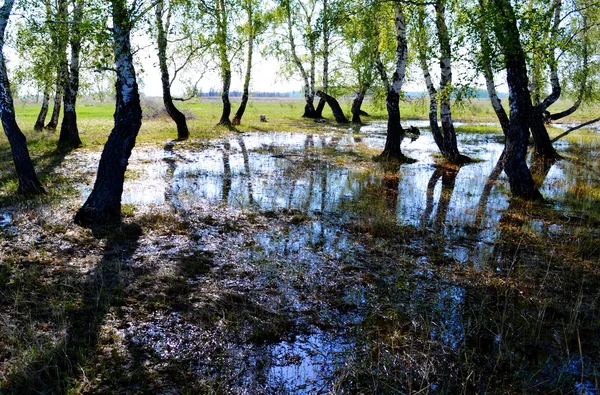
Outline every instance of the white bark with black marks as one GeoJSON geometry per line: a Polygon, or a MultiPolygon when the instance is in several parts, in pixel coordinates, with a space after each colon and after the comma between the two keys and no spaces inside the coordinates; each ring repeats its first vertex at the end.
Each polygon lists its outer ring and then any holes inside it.
{"type": "Polygon", "coordinates": [[[14,105],[7,72],[4,54],[4,42],[5,32],[14,3],[14,0],[5,0],[3,5],[0,9],[0,115],[3,128],[11,149],[12,154],[19,185],[17,193],[25,195],[35,195],[44,194],[45,192],[36,174],[28,151],[26,139],[16,122],[14,105]]]}
{"type": "Polygon", "coordinates": [[[142,122],[142,112],[131,50],[130,33],[132,26],[131,16],[126,4],[126,0],[112,0],[114,52],[117,79],[116,86],[117,95],[114,119],[114,126],[104,147],[98,168],[98,172],[94,188],[84,204],[75,215],[75,222],[83,226],[92,227],[100,225],[119,223],[121,218],[121,201],[126,168],[142,122]]]}

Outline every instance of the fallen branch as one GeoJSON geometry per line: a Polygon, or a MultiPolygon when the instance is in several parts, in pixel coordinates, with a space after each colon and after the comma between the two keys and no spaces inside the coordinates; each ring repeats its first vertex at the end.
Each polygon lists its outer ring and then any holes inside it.
{"type": "Polygon", "coordinates": [[[551,140],[551,144],[562,138],[566,136],[572,132],[579,129],[589,125],[600,121],[600,117],[597,118],[586,122],[585,122],[575,127],[569,129],[551,140]]]}

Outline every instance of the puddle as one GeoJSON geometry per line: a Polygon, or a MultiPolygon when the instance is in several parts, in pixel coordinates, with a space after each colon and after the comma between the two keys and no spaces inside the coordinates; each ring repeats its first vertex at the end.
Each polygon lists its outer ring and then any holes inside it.
{"type": "MultiPolygon", "coordinates": [[[[144,147],[134,150],[124,187],[123,202],[144,210],[151,206],[175,212],[187,222],[179,235],[146,236],[135,258],[146,263],[145,271],[162,265],[160,275],[170,279],[144,308],[152,313],[121,317],[120,332],[129,347],[144,354],[149,371],[182,370],[185,380],[205,382],[224,393],[387,393],[390,388],[411,391],[415,378],[433,393],[456,391],[464,377],[473,393],[507,389],[502,380],[522,376],[527,384],[540,380],[543,391],[556,383],[549,379],[562,373],[578,379],[569,389],[593,394],[596,363],[590,355],[599,345],[587,340],[597,325],[589,321],[581,337],[590,348],[580,352],[573,342],[573,332],[567,333],[559,308],[544,300],[547,277],[558,276],[527,255],[517,247],[502,244],[507,235],[502,223],[508,223],[542,239],[559,235],[562,227],[528,215],[511,220],[506,176],[492,176],[503,147],[492,134],[458,135],[461,152],[479,161],[458,169],[445,169],[436,164],[434,140],[426,128],[417,140],[404,139],[403,152],[418,162],[390,169],[376,163],[362,168],[334,161],[335,155],[382,149],[385,142],[385,124],[372,124],[352,133],[333,132],[321,136],[301,133],[255,133],[239,135],[199,148],[182,149],[174,142],[161,149],[144,147]],[[381,229],[379,234],[362,230],[360,226],[381,229]],[[188,275],[179,267],[186,262],[191,268],[188,275]],[[520,276],[532,282],[519,287],[520,276]],[[510,376],[515,365],[520,371],[510,376]]],[[[569,194],[595,181],[593,171],[562,160],[543,175],[542,193],[556,209],[568,210],[569,194]]],[[[596,316],[589,304],[570,323],[596,316]]],[[[0,227],[11,225],[11,215],[0,213],[0,227]]],[[[427,128],[426,120],[404,125],[427,128]]],[[[580,286],[582,298],[594,294],[580,286]]],[[[141,302],[127,306],[132,310],[141,309],[141,302]]],[[[84,194],[92,187],[81,185],[84,194]]]]}
{"type": "Polygon", "coordinates": [[[0,228],[9,226],[12,222],[12,216],[7,212],[0,212],[0,228]]]}
{"type": "Polygon", "coordinates": [[[268,387],[289,394],[324,394],[329,392],[332,385],[336,380],[335,373],[339,368],[352,345],[342,343],[326,333],[319,332],[315,334],[298,336],[294,341],[282,342],[267,348],[267,352],[270,356],[270,362],[266,376],[266,383],[268,387]]]}

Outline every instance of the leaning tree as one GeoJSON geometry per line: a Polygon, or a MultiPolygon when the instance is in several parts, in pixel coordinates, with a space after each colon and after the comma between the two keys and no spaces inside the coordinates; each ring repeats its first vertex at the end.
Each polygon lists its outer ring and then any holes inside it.
{"type": "Polygon", "coordinates": [[[126,169],[128,164],[128,160],[135,145],[136,138],[142,123],[142,112],[140,104],[140,99],[131,49],[130,35],[136,21],[143,12],[147,10],[143,1],[136,1],[128,8],[126,0],[111,0],[111,13],[113,24],[112,29],[116,77],[116,107],[114,115],[114,126],[104,147],[99,164],[96,180],[92,192],[75,216],[75,223],[90,227],[106,224],[117,223],[121,220],[121,200],[126,169]]]}
{"type": "Polygon", "coordinates": [[[379,32],[377,26],[378,21],[372,17],[376,11],[376,4],[372,1],[362,3],[346,2],[345,15],[346,23],[342,24],[340,30],[342,41],[348,55],[348,66],[344,75],[347,86],[354,91],[355,97],[351,105],[352,123],[361,124],[361,115],[365,113],[361,110],[365,97],[374,84],[377,76],[375,69],[377,50],[379,43],[379,32]]]}
{"type": "Polygon", "coordinates": [[[19,184],[18,189],[18,193],[25,195],[36,195],[46,193],[40,182],[35,172],[28,150],[25,137],[21,131],[16,121],[14,105],[7,72],[4,54],[4,40],[6,28],[14,5],[14,0],[5,0],[3,5],[0,9],[0,114],[3,128],[9,142],[15,166],[19,184]]]}
{"type": "Polygon", "coordinates": [[[396,44],[394,68],[391,80],[389,78],[384,63],[381,58],[380,54],[377,55],[376,68],[380,76],[386,91],[386,107],[388,115],[387,132],[385,146],[380,158],[394,158],[403,160],[407,159],[401,151],[401,143],[405,133],[401,125],[400,107],[399,105],[401,92],[405,77],[408,58],[408,41],[405,16],[404,15],[404,6],[400,1],[396,0],[392,4],[395,29],[396,44]]]}
{"type": "MultiPolygon", "coordinates": [[[[161,74],[161,79],[163,103],[168,114],[176,125],[178,138],[180,140],[186,140],[189,136],[189,131],[185,115],[175,106],[171,92],[171,88],[173,80],[170,75],[168,64],[169,54],[168,56],[169,33],[171,30],[172,16],[175,8],[181,5],[169,0],[157,0],[155,7],[155,24],[157,51],[159,69],[161,74]]],[[[189,51],[190,52],[184,64],[179,67],[184,67],[193,57],[198,50],[198,46],[189,51]]],[[[177,67],[175,71],[175,75],[181,68],[177,67]]]]}
{"type": "Polygon", "coordinates": [[[434,14],[435,35],[431,34],[429,30],[429,21],[426,16],[426,4],[417,5],[417,17],[418,21],[413,36],[413,41],[417,49],[419,61],[430,100],[429,118],[431,130],[436,144],[444,157],[453,164],[462,164],[471,160],[459,152],[457,142],[456,134],[452,118],[451,103],[451,96],[454,88],[452,84],[452,55],[451,34],[447,22],[446,8],[447,0],[435,0],[433,6],[434,14]],[[437,53],[440,72],[440,82],[439,89],[435,88],[429,68],[431,53],[437,53]],[[439,50],[433,50],[431,42],[434,35],[439,50]],[[438,101],[441,120],[441,130],[438,122],[438,101]]]}
{"type": "Polygon", "coordinates": [[[533,110],[533,106],[530,94],[525,55],[522,46],[514,10],[509,0],[489,0],[485,11],[490,15],[495,36],[503,55],[509,91],[509,99],[510,111],[509,128],[506,135],[504,158],[504,170],[508,177],[511,191],[513,196],[529,200],[540,200],[542,196],[535,184],[526,162],[529,133],[529,120],[533,110]]]}
{"type": "Polygon", "coordinates": [[[305,102],[303,117],[310,118],[317,118],[318,114],[314,105],[314,101],[316,93],[316,64],[320,32],[316,29],[318,15],[317,0],[278,0],[277,23],[275,27],[274,37],[271,43],[271,50],[282,62],[286,72],[290,75],[297,73],[302,77],[305,102]]]}

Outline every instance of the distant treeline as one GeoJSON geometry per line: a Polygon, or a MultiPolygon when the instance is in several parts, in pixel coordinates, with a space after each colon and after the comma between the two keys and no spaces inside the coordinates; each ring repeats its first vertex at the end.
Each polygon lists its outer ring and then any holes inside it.
{"type": "MultiPolygon", "coordinates": [[[[295,92],[252,92],[251,96],[258,97],[284,97],[297,98],[304,97],[303,93],[299,91],[295,92]]],[[[207,92],[199,92],[198,96],[203,97],[221,97],[221,91],[212,89],[207,92]]],[[[242,91],[230,91],[229,94],[230,97],[241,97],[243,93],[242,91]]]]}
{"type": "MultiPolygon", "coordinates": [[[[257,97],[276,97],[299,98],[303,98],[305,94],[301,91],[293,91],[291,92],[252,92],[250,96],[257,97]]],[[[487,90],[481,89],[468,89],[452,94],[452,97],[485,99],[489,98],[487,90]]],[[[207,92],[200,91],[198,94],[199,97],[221,97],[221,91],[219,90],[212,89],[207,92]]],[[[404,97],[409,98],[419,98],[428,96],[426,92],[406,91],[408,92],[404,92],[404,97]]],[[[242,91],[230,91],[229,96],[232,97],[241,97],[243,93],[242,91]]],[[[498,92],[498,96],[501,98],[507,97],[507,94],[502,92],[498,92]]],[[[351,98],[354,96],[352,95],[345,95],[342,97],[351,98]]]]}

